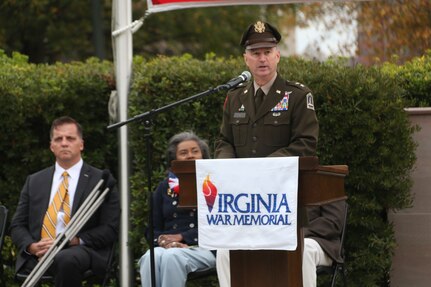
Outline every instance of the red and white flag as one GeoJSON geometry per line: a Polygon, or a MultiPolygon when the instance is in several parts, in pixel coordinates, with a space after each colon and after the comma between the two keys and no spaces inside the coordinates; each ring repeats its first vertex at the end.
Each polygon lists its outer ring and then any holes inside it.
{"type": "Polygon", "coordinates": [[[263,2],[262,0],[147,0],[148,8],[148,13],[153,13],[181,9],[196,7],[202,7],[223,6],[246,5],[266,5],[271,4],[294,3],[304,3],[321,2],[325,1],[311,0],[267,0],[263,2]]]}

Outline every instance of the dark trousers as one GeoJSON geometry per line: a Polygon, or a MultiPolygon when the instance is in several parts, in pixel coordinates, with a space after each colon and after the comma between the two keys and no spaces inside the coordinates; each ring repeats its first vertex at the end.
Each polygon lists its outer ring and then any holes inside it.
{"type": "MultiPolygon", "coordinates": [[[[56,287],[75,287],[82,286],[83,277],[85,272],[91,268],[91,257],[88,249],[82,246],[74,246],[62,250],[55,256],[52,264],[45,274],[48,275],[53,276],[56,287]]],[[[20,273],[30,273],[36,265],[38,261],[35,257],[33,257],[25,263],[25,265],[21,268],[20,273]]]]}

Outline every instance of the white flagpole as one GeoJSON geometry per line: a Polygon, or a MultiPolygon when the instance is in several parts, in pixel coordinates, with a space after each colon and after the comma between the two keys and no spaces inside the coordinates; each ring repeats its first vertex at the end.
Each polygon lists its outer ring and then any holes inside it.
{"type": "MultiPolygon", "coordinates": [[[[126,27],[132,27],[132,22],[131,1],[113,0],[113,8],[112,31],[122,31],[113,35],[113,49],[116,83],[118,102],[117,110],[118,114],[118,121],[125,121],[128,117],[128,95],[130,87],[132,68],[133,53],[132,40],[132,33],[131,29],[123,29],[126,27]]],[[[125,125],[118,129],[119,145],[119,184],[121,211],[121,215],[120,236],[119,240],[120,244],[120,280],[119,285],[124,287],[133,286],[132,276],[134,268],[132,263],[132,259],[128,235],[130,227],[129,217],[129,199],[130,189],[129,182],[130,164],[128,146],[128,127],[125,125]]]]}

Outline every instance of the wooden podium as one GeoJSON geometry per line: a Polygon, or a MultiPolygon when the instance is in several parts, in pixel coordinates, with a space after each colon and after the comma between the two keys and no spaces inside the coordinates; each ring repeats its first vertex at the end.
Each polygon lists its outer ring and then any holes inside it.
{"type": "MultiPolygon", "coordinates": [[[[302,257],[303,239],[302,228],[298,227],[298,245],[296,251],[264,250],[230,250],[231,279],[231,287],[261,287],[265,286],[278,287],[302,287],[302,257]]],[[[344,178],[348,173],[348,167],[343,165],[319,166],[318,157],[299,157],[298,207],[298,226],[300,226],[301,218],[301,209],[303,213],[306,206],[319,205],[347,198],[344,191],[344,178]]],[[[172,171],[178,176],[181,187],[181,195],[179,207],[194,208],[197,206],[195,165],[195,161],[172,161],[172,171]]]]}

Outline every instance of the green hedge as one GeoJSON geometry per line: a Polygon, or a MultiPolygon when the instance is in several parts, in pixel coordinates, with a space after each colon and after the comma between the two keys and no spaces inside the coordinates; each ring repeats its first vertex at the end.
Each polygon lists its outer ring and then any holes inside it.
{"type": "Polygon", "coordinates": [[[386,63],[383,65],[383,69],[387,74],[396,79],[405,90],[405,96],[408,100],[409,107],[431,107],[431,48],[425,55],[415,58],[401,66],[391,63],[386,63]]]}
{"type": "MultiPolygon", "coordinates": [[[[346,178],[346,189],[351,207],[347,232],[346,252],[350,286],[385,286],[395,245],[393,228],[386,218],[386,210],[405,208],[411,204],[409,173],[415,160],[415,145],[411,136],[416,128],[410,126],[404,108],[415,96],[408,89],[410,81],[400,81],[400,77],[408,74],[409,68],[430,72],[430,67],[413,61],[401,67],[387,66],[380,68],[348,67],[343,60],[335,59],[322,63],[292,58],[283,58],[279,66],[281,74],[286,78],[304,83],[313,90],[321,129],[318,150],[321,164],[349,164],[350,173],[346,178]]],[[[68,114],[78,119],[84,127],[86,149],[85,159],[95,165],[109,168],[117,174],[117,138],[115,132],[107,132],[105,128],[109,123],[107,104],[113,84],[112,63],[91,59],[84,63],[58,64],[49,66],[28,64],[26,57],[18,54],[9,58],[0,52],[0,114],[3,124],[0,128],[0,203],[6,205],[13,214],[26,175],[52,163],[53,158],[49,150],[48,130],[51,120],[61,115],[68,114]]],[[[134,116],[210,89],[241,73],[246,68],[241,57],[225,59],[209,54],[205,60],[198,60],[189,55],[148,59],[135,56],[133,82],[130,93],[129,116],[134,116]]],[[[212,152],[217,137],[225,94],[220,92],[154,116],[151,133],[153,150],[152,167],[153,189],[164,176],[166,143],[169,137],[180,131],[190,129],[209,141],[212,152]]],[[[143,123],[133,123],[129,125],[132,166],[131,185],[131,220],[130,242],[134,259],[138,259],[147,249],[143,234],[147,219],[147,188],[145,130],[143,123]]],[[[12,271],[14,252],[8,236],[2,256],[7,268],[7,286],[12,286],[12,271]]],[[[422,94],[427,89],[416,89],[422,94]]],[[[425,64],[430,62],[427,54],[425,64]]]]}
{"type": "MultiPolygon", "coordinates": [[[[49,131],[52,120],[63,115],[69,115],[75,118],[83,125],[85,146],[84,159],[90,163],[100,167],[108,167],[115,172],[117,168],[117,135],[106,131],[106,127],[109,123],[109,118],[107,112],[107,105],[113,81],[112,64],[108,62],[102,62],[92,59],[84,63],[57,64],[49,66],[29,64],[27,57],[15,53],[12,58],[6,57],[4,53],[0,50],[0,117],[2,121],[0,128],[0,202],[9,209],[9,222],[15,210],[21,189],[27,175],[53,163],[54,158],[49,148],[49,131]]],[[[15,250],[12,245],[8,235],[2,253],[2,260],[6,267],[6,286],[14,286],[11,279],[13,275],[15,250]]]]}

